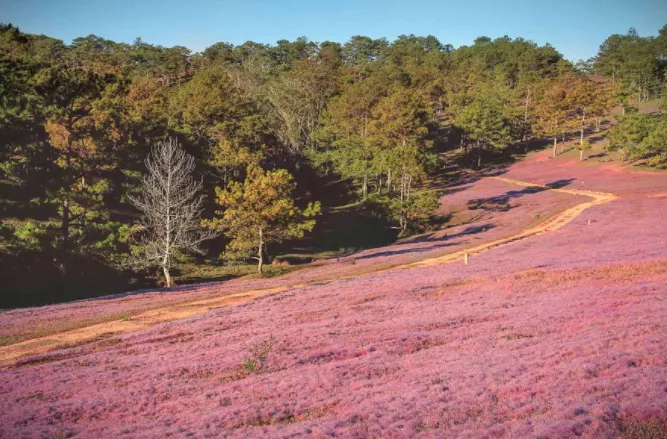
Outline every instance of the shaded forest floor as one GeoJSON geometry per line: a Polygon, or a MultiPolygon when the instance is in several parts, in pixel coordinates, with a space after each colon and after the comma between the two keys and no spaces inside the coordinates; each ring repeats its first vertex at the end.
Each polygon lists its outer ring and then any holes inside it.
{"type": "Polygon", "coordinates": [[[73,303],[2,312],[0,318],[4,360],[0,389],[5,409],[0,415],[0,437],[56,435],[158,437],[167,436],[226,437],[374,437],[659,437],[667,426],[667,327],[667,174],[632,170],[617,163],[581,163],[566,153],[551,159],[549,150],[529,153],[523,160],[481,173],[461,171],[460,179],[445,188],[439,212],[448,218],[448,227],[381,247],[324,260],[278,277],[236,280],[164,290],[144,291],[73,303]],[[60,339],[65,331],[98,329],[91,337],[60,339]],[[461,255],[470,252],[467,266],[461,255]]]}

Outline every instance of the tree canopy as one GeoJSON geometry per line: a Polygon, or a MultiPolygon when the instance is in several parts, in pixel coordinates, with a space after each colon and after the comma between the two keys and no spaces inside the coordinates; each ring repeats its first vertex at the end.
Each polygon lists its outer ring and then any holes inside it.
{"type": "MultiPolygon", "coordinates": [[[[336,179],[346,180],[344,195],[370,210],[383,206],[387,227],[397,227],[402,234],[420,230],[438,204],[436,195],[424,187],[436,169],[439,152],[461,147],[465,163],[481,165],[514,144],[542,138],[561,138],[567,132],[598,128],[612,105],[641,101],[665,96],[666,27],[655,37],[640,37],[634,32],[609,36],[592,62],[573,66],[554,47],[519,38],[477,38],[472,44],[456,48],[432,36],[402,35],[392,41],[358,35],[345,42],[315,42],[303,37],[270,45],[251,41],[238,45],[219,41],[197,54],[182,46],[162,47],[137,39],[132,44],[117,43],[92,34],[66,43],[46,36],[28,34],[11,25],[0,25],[0,277],[5,288],[16,292],[16,304],[34,300],[20,295],[27,291],[61,294],[104,277],[104,289],[114,290],[147,283],[154,273],[129,271],[123,263],[131,249],[131,228],[140,214],[129,200],[140,193],[145,160],[153,145],[173,137],[194,160],[193,179],[202,182],[202,216],[229,232],[205,245],[203,260],[222,254],[247,254],[250,243],[259,251],[256,236],[244,236],[243,224],[262,210],[252,192],[275,194],[275,203],[284,207],[274,220],[282,226],[266,234],[265,241],[295,239],[313,227],[309,215],[328,189],[324,186],[336,179]],[[18,269],[41,274],[34,282],[11,283],[18,269]]],[[[610,136],[610,145],[662,167],[665,155],[663,121],[629,115],[610,136]]]]}

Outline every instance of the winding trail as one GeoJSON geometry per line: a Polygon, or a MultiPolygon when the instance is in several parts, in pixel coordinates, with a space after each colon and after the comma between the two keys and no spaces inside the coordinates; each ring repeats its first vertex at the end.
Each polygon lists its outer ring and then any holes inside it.
{"type": "Polygon", "coordinates": [[[575,195],[590,197],[591,200],[578,204],[559,213],[534,227],[529,228],[518,234],[445,255],[440,257],[430,258],[400,267],[401,268],[409,268],[419,266],[427,266],[441,264],[461,260],[465,254],[472,255],[478,254],[531,237],[557,230],[569,223],[576,218],[587,209],[594,206],[610,202],[618,198],[615,194],[610,193],[571,189],[557,188],[516,180],[500,177],[488,177],[493,179],[517,186],[528,187],[534,187],[552,191],[575,195]]]}
{"type": "MultiPolygon", "coordinates": [[[[293,289],[306,287],[310,284],[296,284],[287,286],[246,291],[213,298],[195,300],[146,311],[132,317],[88,326],[28,340],[6,346],[0,347],[0,367],[10,365],[20,358],[30,355],[41,354],[54,349],[71,347],[115,334],[133,331],[163,323],[187,318],[203,314],[216,309],[248,302],[272,294],[280,293],[293,289]]],[[[462,260],[466,254],[475,255],[528,238],[557,230],[569,223],[590,207],[610,202],[618,198],[615,194],[574,189],[558,188],[500,177],[488,177],[516,186],[537,188],[574,195],[589,197],[591,200],[578,204],[559,213],[539,224],[514,235],[444,255],[388,268],[378,268],[378,270],[325,281],[314,281],[313,284],[326,284],[345,278],[354,278],[376,273],[449,263],[462,260]]]]}

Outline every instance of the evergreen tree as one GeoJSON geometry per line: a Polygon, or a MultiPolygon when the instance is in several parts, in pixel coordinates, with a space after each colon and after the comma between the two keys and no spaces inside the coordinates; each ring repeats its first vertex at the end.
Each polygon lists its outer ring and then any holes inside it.
{"type": "Polygon", "coordinates": [[[311,231],[315,225],[314,217],[320,213],[320,202],[309,203],[305,209],[298,208],[294,203],[293,194],[295,187],[292,176],[285,170],[265,171],[258,166],[252,165],[248,168],[246,180],[242,183],[233,181],[224,189],[216,187],[217,203],[222,210],[217,212],[217,217],[208,223],[210,227],[224,232],[231,239],[224,256],[231,259],[240,259],[255,258],[258,263],[258,273],[262,271],[268,244],[283,242],[288,239],[302,238],[305,231],[311,231]]]}

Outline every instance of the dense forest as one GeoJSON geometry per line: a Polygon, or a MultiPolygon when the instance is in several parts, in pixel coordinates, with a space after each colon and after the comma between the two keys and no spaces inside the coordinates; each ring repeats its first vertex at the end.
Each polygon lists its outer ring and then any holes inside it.
{"type": "MultiPolygon", "coordinates": [[[[464,165],[481,169],[509,148],[547,142],[556,154],[564,139],[577,139],[582,153],[588,147],[584,133],[600,130],[612,107],[622,109],[607,137],[608,148],[655,167],[667,166],[667,119],[661,115],[638,114],[636,104],[657,99],[666,106],[667,25],[654,37],[640,37],[632,28],[627,34],[609,36],[593,59],[571,64],[552,45],[539,46],[525,39],[478,37],[472,45],[455,48],[429,36],[402,35],[393,41],[356,36],[345,43],[280,40],[274,45],[217,43],[198,54],[179,46],[167,48],[137,40],[132,44],[116,43],[93,35],[76,39],[69,45],[47,36],[26,34],[10,24],[0,28],[0,307],[45,303],[155,285],[160,278],[159,264],[140,266],[130,261],[147,260],[142,194],[146,194],[147,157],[161,145],[179,147],[196,207],[190,214],[206,236],[196,254],[174,246],[173,262],[226,265],[268,262],[285,243],[297,243],[331,216],[335,206],[352,204],[378,228],[391,231],[393,238],[424,230],[439,203],[437,191],[426,190],[424,183],[442,168],[438,152],[459,149],[464,165]],[[266,233],[255,236],[256,224],[266,233]]],[[[330,242],[322,249],[342,251],[346,243],[330,242]]]]}

